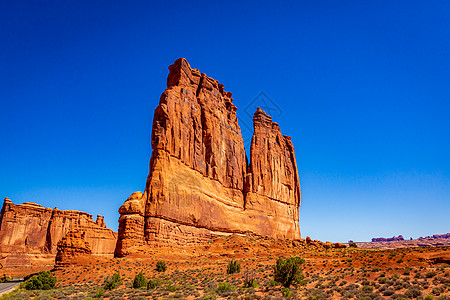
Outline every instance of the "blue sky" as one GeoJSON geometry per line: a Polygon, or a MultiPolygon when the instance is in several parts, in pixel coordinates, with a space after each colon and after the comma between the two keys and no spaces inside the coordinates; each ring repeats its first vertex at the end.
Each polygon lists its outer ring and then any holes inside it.
{"type": "MultiPolygon", "coordinates": [[[[334,241],[366,241],[373,237],[403,234],[406,238],[450,232],[450,83],[450,2],[444,1],[247,1],[207,1],[159,3],[148,1],[1,1],[0,6],[0,198],[9,197],[16,203],[31,201],[53,208],[74,209],[104,215],[108,226],[117,230],[118,208],[131,193],[144,188],[151,153],[150,138],[153,112],[165,87],[168,66],[179,57],[185,57],[191,65],[221,82],[233,95],[242,127],[250,121],[244,108],[257,104],[259,92],[264,92],[276,107],[273,119],[279,123],[283,133],[292,136],[299,168],[302,193],[300,227],[304,237],[334,241]]],[[[251,133],[243,129],[246,139],[251,133]]]]}

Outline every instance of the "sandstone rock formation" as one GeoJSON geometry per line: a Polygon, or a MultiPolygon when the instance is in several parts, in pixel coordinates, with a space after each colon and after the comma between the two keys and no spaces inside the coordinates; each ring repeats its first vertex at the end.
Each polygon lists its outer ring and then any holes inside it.
{"type": "Polygon", "coordinates": [[[1,212],[0,219],[0,257],[4,265],[19,265],[30,264],[38,258],[47,261],[54,261],[55,255],[57,251],[57,243],[70,231],[77,230],[85,234],[85,240],[91,245],[92,253],[98,255],[112,255],[114,251],[117,239],[117,234],[110,229],[106,228],[103,217],[98,215],[96,222],[93,221],[92,215],[82,212],[71,210],[64,211],[57,209],[44,208],[43,206],[30,202],[26,202],[20,205],[14,205],[10,199],[5,198],[1,212]]]}
{"type": "Polygon", "coordinates": [[[332,243],[328,241],[327,242],[323,242],[318,240],[312,240],[308,235],[305,240],[306,245],[307,247],[311,247],[319,249],[333,249],[331,248],[338,249],[347,248],[347,245],[342,243],[332,243]]]}
{"type": "Polygon", "coordinates": [[[299,224],[300,186],[293,145],[289,137],[282,135],[279,126],[259,108],[254,117],[254,131],[250,152],[250,163],[247,162],[243,141],[231,93],[224,90],[224,86],[196,69],[192,69],[185,59],[181,58],[170,66],[166,89],[161,96],[159,106],[155,109],[151,141],[153,149],[145,191],[133,193],[120,208],[118,240],[115,255],[121,256],[134,252],[138,246],[154,243],[188,244],[210,240],[218,235],[249,232],[260,235],[286,239],[300,239],[299,224]]]}
{"type": "Polygon", "coordinates": [[[57,252],[55,260],[55,268],[61,268],[70,264],[70,260],[78,257],[82,255],[88,255],[93,254],[90,245],[84,240],[85,234],[78,231],[69,231],[57,244],[57,252]]]}

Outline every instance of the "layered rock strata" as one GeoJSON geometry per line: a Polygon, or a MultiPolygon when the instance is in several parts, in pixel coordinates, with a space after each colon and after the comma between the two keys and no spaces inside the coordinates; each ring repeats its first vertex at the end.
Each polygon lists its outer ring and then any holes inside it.
{"type": "Polygon", "coordinates": [[[224,86],[196,69],[192,69],[185,59],[181,58],[169,67],[167,86],[154,113],[151,143],[153,148],[145,191],[133,193],[120,208],[118,239],[115,255],[120,256],[135,252],[137,247],[153,243],[186,244],[208,241],[219,235],[250,232],[254,234],[286,239],[300,239],[299,224],[300,186],[293,145],[289,137],[283,136],[277,123],[272,122],[271,118],[259,108],[254,117],[254,132],[250,152],[250,163],[247,162],[243,141],[231,93],[224,90],[224,86]]]}
{"type": "Polygon", "coordinates": [[[57,244],[68,232],[76,230],[83,233],[87,242],[91,245],[92,253],[98,255],[113,255],[117,240],[117,233],[106,227],[103,217],[99,215],[94,223],[91,215],[86,213],[73,210],[64,210],[45,208],[40,205],[30,202],[26,202],[20,205],[13,204],[10,199],[5,198],[1,212],[0,219],[0,257],[5,266],[12,265],[20,265],[33,263],[34,259],[40,257],[47,262],[50,257],[53,262],[57,251],[57,244]]]}
{"type": "Polygon", "coordinates": [[[57,244],[57,253],[55,259],[55,268],[62,268],[70,264],[71,260],[80,256],[93,254],[90,245],[85,240],[85,234],[78,231],[69,231],[57,244]]]}

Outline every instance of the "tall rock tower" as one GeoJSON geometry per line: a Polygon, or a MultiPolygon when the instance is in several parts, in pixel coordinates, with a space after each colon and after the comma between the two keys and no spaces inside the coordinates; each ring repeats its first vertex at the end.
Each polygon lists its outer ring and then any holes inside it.
{"type": "Polygon", "coordinates": [[[163,93],[154,114],[152,134],[152,153],[145,191],[133,193],[120,208],[118,240],[115,255],[122,256],[135,252],[136,247],[155,243],[183,245],[211,240],[218,235],[250,232],[254,234],[286,239],[300,239],[299,224],[300,186],[293,145],[289,137],[281,135],[278,124],[272,122],[271,118],[258,108],[253,120],[255,132],[252,139],[250,165],[248,166],[241,133],[231,93],[225,91],[223,85],[190,66],[183,57],[168,68],[167,88],[163,93]]]}

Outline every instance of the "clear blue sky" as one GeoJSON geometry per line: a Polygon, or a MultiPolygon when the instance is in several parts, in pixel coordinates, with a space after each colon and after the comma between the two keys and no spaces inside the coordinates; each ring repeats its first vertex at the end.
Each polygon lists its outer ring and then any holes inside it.
{"type": "Polygon", "coordinates": [[[286,2],[190,1],[154,3],[150,1],[0,1],[0,197],[9,197],[16,203],[31,201],[54,208],[83,210],[94,215],[103,214],[109,227],[117,230],[118,208],[131,193],[144,188],[151,153],[150,138],[153,112],[165,87],[168,66],[179,57],[186,57],[191,65],[221,82],[233,93],[241,125],[250,121],[244,110],[262,90],[279,109],[273,117],[285,134],[292,136],[299,167],[302,195],[300,227],[304,237],[335,241],[365,241],[373,237],[403,234],[406,238],[450,232],[450,1],[298,1],[286,2]]]}

